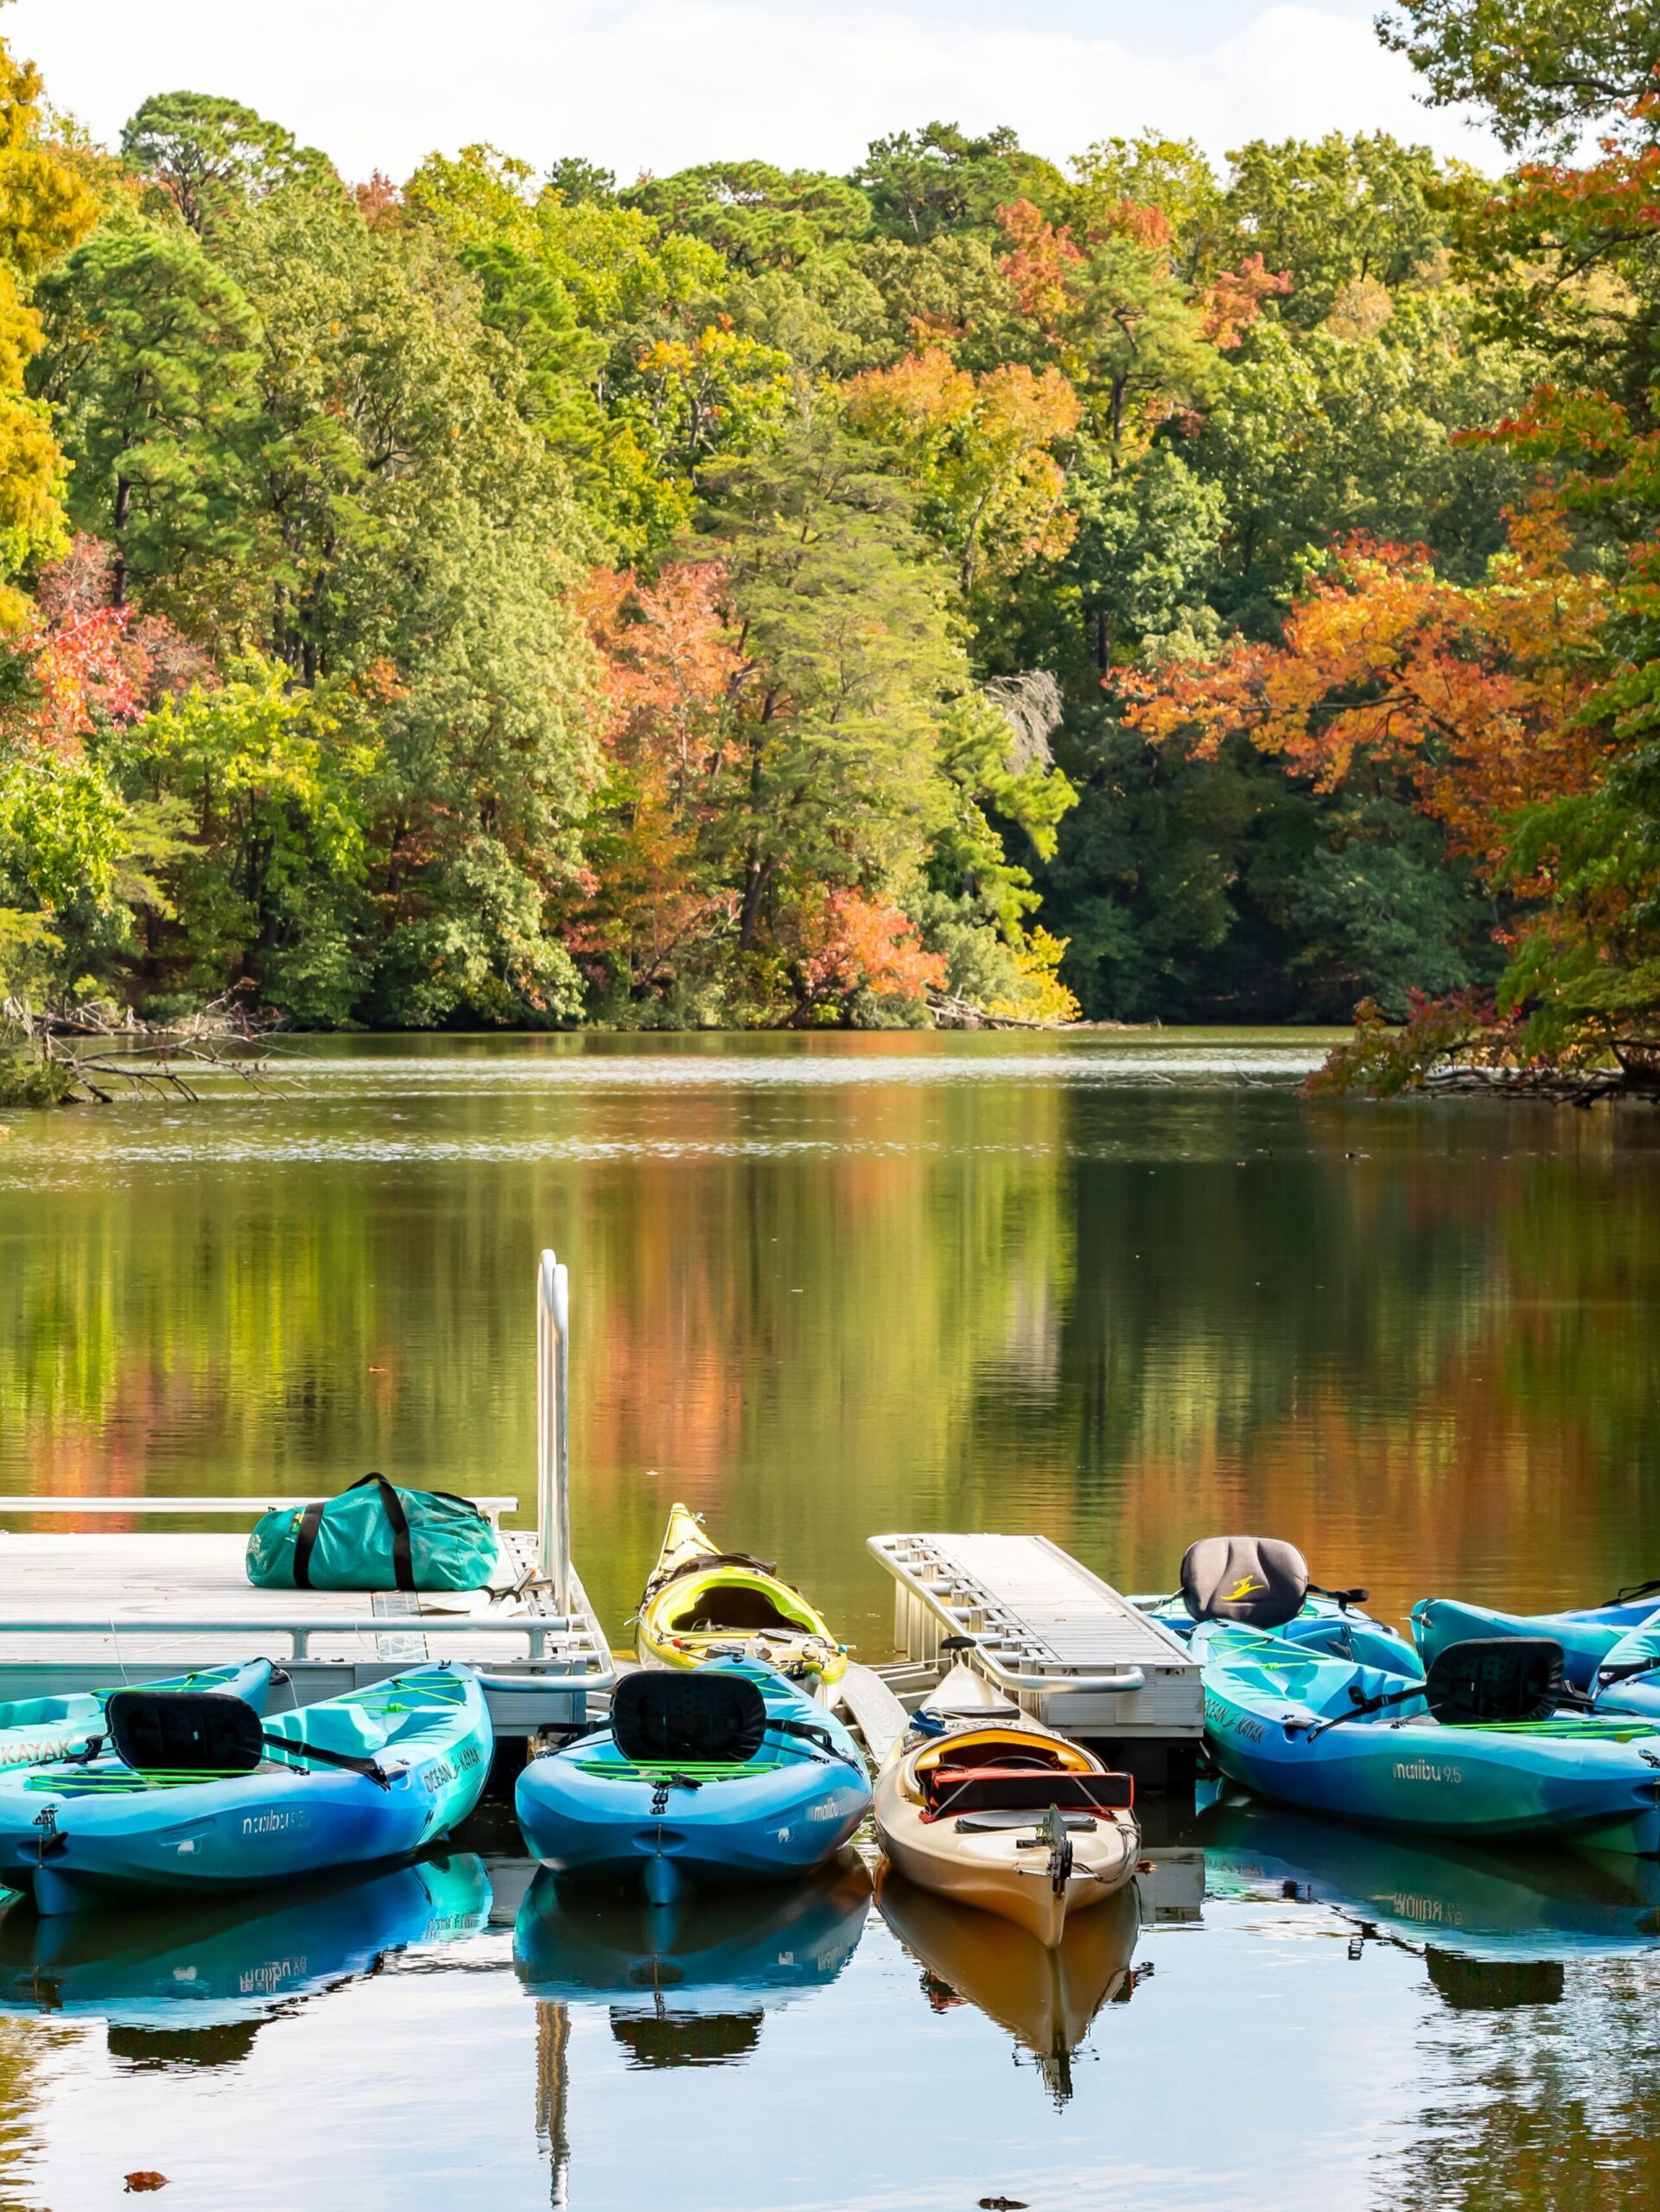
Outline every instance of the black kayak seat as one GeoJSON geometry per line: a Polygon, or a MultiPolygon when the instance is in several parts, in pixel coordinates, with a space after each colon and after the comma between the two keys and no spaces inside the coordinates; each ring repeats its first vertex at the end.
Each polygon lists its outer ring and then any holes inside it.
{"type": "Polygon", "coordinates": [[[106,1719],[115,1750],[124,1764],[139,1772],[240,1774],[254,1771],[264,1757],[262,1717],[244,1700],[230,1693],[127,1688],[114,1693],[106,1702],[106,1719]]]}
{"type": "Polygon", "coordinates": [[[1188,1548],[1180,1567],[1181,1594],[1188,1613],[1196,1621],[1221,1620],[1239,1622],[1265,1630],[1283,1625],[1301,1613],[1310,1586],[1307,1562],[1295,1547],[1281,1540],[1248,1535],[1203,1538],[1188,1548]]]}
{"type": "Polygon", "coordinates": [[[766,1708],[760,1688],[746,1676],[728,1672],[640,1669],[621,1677],[612,1697],[610,1724],[616,1747],[624,1758],[633,1762],[745,1763],[755,1758],[766,1730],[766,1708]]]}
{"type": "Polygon", "coordinates": [[[1561,1644],[1543,1637],[1470,1638],[1445,1647],[1432,1662],[1426,1676],[1424,1699],[1435,1719],[1447,1726],[1537,1721],[1549,1718],[1561,1704],[1564,1694],[1564,1653],[1561,1644]]]}

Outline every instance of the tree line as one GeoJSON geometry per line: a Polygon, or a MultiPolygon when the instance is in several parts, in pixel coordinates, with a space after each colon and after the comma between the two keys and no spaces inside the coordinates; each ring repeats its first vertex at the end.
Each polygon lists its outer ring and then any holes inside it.
{"type": "Polygon", "coordinates": [[[1241,146],[1218,171],[1193,144],[1143,132],[1052,164],[1014,137],[937,124],[875,142],[849,177],[735,160],[628,183],[575,157],[544,171],[485,145],[357,181],[250,106],[189,92],[147,99],[109,149],[48,105],[34,69],[0,48],[0,990],[15,1000],[112,1001],[162,1020],[235,988],[299,1026],[919,1024],[944,1001],[1021,1019],[1363,1019],[1352,1063],[1371,1081],[1406,1079],[1447,1050],[1568,1063],[1642,1047],[1660,998],[1660,753],[1653,732],[1658,9],[1530,0],[1402,0],[1383,34],[1410,54],[1432,101],[1481,103],[1515,166],[1498,181],[1381,134],[1241,146]]]}

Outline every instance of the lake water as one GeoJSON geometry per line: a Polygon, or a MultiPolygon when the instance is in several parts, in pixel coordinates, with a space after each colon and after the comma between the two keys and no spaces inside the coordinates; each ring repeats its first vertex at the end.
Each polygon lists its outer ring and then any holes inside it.
{"type": "MultiPolygon", "coordinates": [[[[583,1580],[619,1645],[671,1499],[685,1497],[724,1543],[778,1557],[868,1661],[890,1654],[890,1586],[863,1550],[871,1532],[929,1526],[1043,1530],[1123,1588],[1166,1589],[1194,1535],[1247,1527],[1294,1540],[1324,1582],[1364,1582],[1390,1618],[1436,1590],[1530,1607],[1592,1601],[1660,1567],[1660,1117],[1488,1103],[1307,1104],[1295,1089],[1326,1041],[1307,1032],[1078,1036],[315,1041],[286,1061],[281,1094],[14,1119],[0,1149],[0,1489],[90,1495],[333,1489],[373,1466],[410,1482],[532,1494],[534,1259],[551,1243],[573,1275],[573,1531],[583,1580]]],[[[445,1863],[340,1896],[52,1929],[0,1914],[0,2203],[60,2212],[116,2203],[129,2171],[165,2173],[169,2208],[679,2207],[684,2212],[974,2207],[984,2196],[1051,2208],[1638,2207],[1660,2197],[1660,1869],[1591,1854],[1469,1856],[1226,1807],[1150,1817],[1157,1872],[1052,1973],[845,1871],[806,1895],[686,1914],[674,1925],[561,1916],[497,1819],[445,1863]]]]}

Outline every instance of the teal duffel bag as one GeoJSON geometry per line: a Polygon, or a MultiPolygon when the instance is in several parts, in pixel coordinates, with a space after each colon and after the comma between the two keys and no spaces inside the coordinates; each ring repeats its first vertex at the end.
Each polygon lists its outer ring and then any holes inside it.
{"type": "Polygon", "coordinates": [[[339,1495],[298,1509],[276,1509],[261,1516],[250,1535],[246,1557],[247,1579],[257,1586],[327,1590],[473,1590],[487,1586],[498,1564],[498,1539],[487,1517],[470,1501],[441,1491],[403,1490],[372,1472],[339,1495]]]}

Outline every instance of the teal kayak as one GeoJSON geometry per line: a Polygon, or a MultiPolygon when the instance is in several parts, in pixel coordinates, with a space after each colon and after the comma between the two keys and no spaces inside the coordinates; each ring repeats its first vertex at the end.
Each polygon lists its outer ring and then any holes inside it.
{"type": "Polygon", "coordinates": [[[1452,1643],[1466,1637],[1550,1638],[1563,1646],[1566,1678],[1574,1688],[1593,1697],[1598,1712],[1660,1718],[1660,1608],[1651,1590],[1638,1598],[1617,1600],[1603,1607],[1533,1616],[1508,1613],[1449,1599],[1425,1599],[1414,1608],[1413,1634],[1426,1666],[1452,1643]]]}
{"type": "MultiPolygon", "coordinates": [[[[1448,1599],[1426,1599],[1415,1606],[1410,1618],[1415,1643],[1426,1667],[1450,1644],[1472,1638],[1549,1638],[1562,1646],[1566,1681],[1576,1690],[1591,1694],[1609,1670],[1615,1649],[1634,1633],[1660,1618],[1660,1601],[1650,1592],[1638,1599],[1616,1601],[1600,1607],[1533,1615],[1513,1613],[1448,1599]]],[[[1639,1671],[1634,1665],[1619,1671],[1639,1671]]]]}
{"type": "Polygon", "coordinates": [[[410,1857],[438,1841],[474,1808],[488,1773],[493,1742],[489,1713],[479,1681],[467,1668],[430,1665],[264,1721],[246,1702],[225,1693],[125,1691],[111,1695],[106,1710],[115,1751],[0,1775],[0,1881],[29,1892],[45,1914],[81,1909],[103,1896],[162,1891],[203,1896],[410,1857]]]}
{"type": "Polygon", "coordinates": [[[141,1914],[120,1910],[41,1916],[20,1897],[0,1912],[0,2013],[103,2018],[112,2031],[166,2038],[200,2030],[252,2029],[274,2013],[374,1972],[387,1956],[410,1948],[463,1940],[487,1926],[492,1891],[483,1862],[474,1853],[432,1857],[379,1874],[303,1883],[253,1901],[241,1896],[162,1900],[141,1914]]]}
{"type": "Polygon", "coordinates": [[[1203,1666],[1207,1745],[1222,1772],[1266,1798],[1366,1823],[1479,1837],[1579,1837],[1605,1849],[1660,1854],[1660,1728],[1639,1719],[1561,1714],[1552,1709],[1560,1688],[1560,1655],[1550,1643],[1466,1642],[1442,1653],[1431,1674],[1371,1666],[1311,1649],[1273,1634],[1218,1621],[1195,1630],[1193,1646],[1203,1666]],[[1484,1686],[1502,1681],[1507,1653],[1523,1692],[1517,1707],[1542,1716],[1498,1720],[1463,1717],[1504,1708],[1501,1698],[1484,1705],[1484,1686]]]}
{"type": "Polygon", "coordinates": [[[823,1865],[849,1840],[870,1806],[871,1791],[863,1758],[849,1734],[828,1709],[764,1662],[735,1657],[710,1659],[692,1671],[639,1669],[618,1682],[609,1726],[531,1762],[518,1777],[515,1805],[531,1853],[560,1876],[639,1882],[658,1904],[678,1896],[685,1885],[795,1878],[823,1865]]]}
{"type": "MultiPolygon", "coordinates": [[[[0,1703],[0,1770],[84,1755],[92,1740],[106,1734],[105,1709],[117,1685],[96,1691],[0,1703]]],[[[204,1669],[147,1684],[150,1689],[223,1692],[239,1697],[262,1713],[269,1694],[272,1674],[271,1663],[264,1659],[204,1669]]]]}

